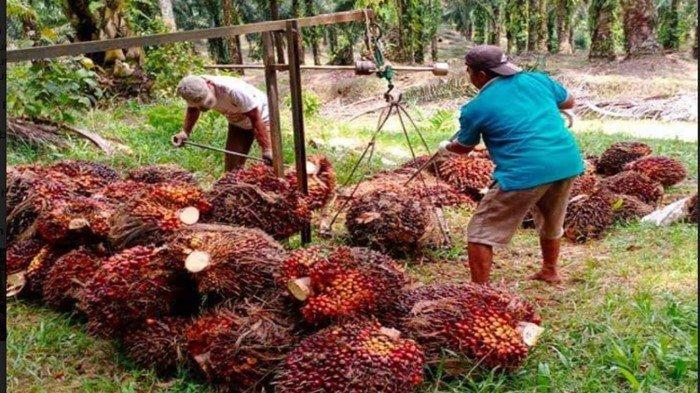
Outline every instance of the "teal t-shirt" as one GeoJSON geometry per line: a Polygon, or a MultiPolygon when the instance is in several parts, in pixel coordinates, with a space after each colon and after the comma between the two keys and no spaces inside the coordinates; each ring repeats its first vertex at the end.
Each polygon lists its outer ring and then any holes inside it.
{"type": "Polygon", "coordinates": [[[567,100],[568,94],[565,88],[545,74],[533,72],[521,72],[512,76],[493,79],[483,87],[477,96],[462,107],[460,118],[460,130],[456,137],[457,142],[467,146],[476,145],[482,137],[496,166],[494,176],[502,190],[506,191],[526,189],[579,175],[584,172],[584,162],[578,145],[559,112],[558,105],[567,100]]]}

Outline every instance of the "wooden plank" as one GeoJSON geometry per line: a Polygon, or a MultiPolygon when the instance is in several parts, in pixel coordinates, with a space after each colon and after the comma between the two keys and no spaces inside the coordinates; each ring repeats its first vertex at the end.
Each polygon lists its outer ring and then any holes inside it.
{"type": "MultiPolygon", "coordinates": [[[[263,69],[265,68],[264,64],[248,63],[250,64],[223,64],[207,65],[203,68],[212,69],[263,69]]],[[[300,65],[301,70],[355,70],[355,66],[349,65],[300,65]]],[[[432,72],[435,68],[424,66],[392,66],[393,69],[397,71],[414,72],[432,72]]],[[[277,70],[287,70],[287,65],[277,65],[277,70]]],[[[370,72],[376,72],[376,69],[371,69],[370,72]]]]}
{"type": "MultiPolygon", "coordinates": [[[[290,80],[290,92],[292,107],[292,118],[294,138],[296,171],[298,179],[298,185],[300,190],[304,195],[308,195],[308,183],[306,167],[305,137],[304,132],[303,106],[301,84],[300,58],[300,24],[295,20],[287,21],[287,26],[286,30],[288,45],[288,60],[290,80]]],[[[308,244],[311,240],[311,229],[309,223],[302,228],[301,235],[301,240],[302,244],[308,244]]]]}
{"type": "MultiPolygon", "coordinates": [[[[50,46],[43,46],[7,51],[7,62],[15,62],[84,54],[87,53],[100,52],[112,49],[124,49],[132,47],[139,47],[164,44],[175,42],[215,38],[238,35],[284,30],[289,20],[276,20],[247,24],[214,28],[185,31],[98,41],[90,41],[50,46]]],[[[302,27],[361,21],[366,17],[363,9],[343,12],[326,14],[297,19],[298,25],[302,27]]]]}
{"type": "Polygon", "coordinates": [[[265,78],[268,101],[269,121],[270,136],[273,154],[273,167],[277,176],[282,178],[284,170],[282,144],[282,139],[280,127],[279,97],[277,79],[277,73],[275,66],[274,38],[272,32],[262,32],[263,58],[265,65],[265,78]]]}

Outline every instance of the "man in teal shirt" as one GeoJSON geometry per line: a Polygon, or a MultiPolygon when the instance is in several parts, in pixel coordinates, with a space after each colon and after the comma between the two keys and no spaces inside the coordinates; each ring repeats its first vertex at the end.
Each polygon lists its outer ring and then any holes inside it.
{"type": "Polygon", "coordinates": [[[474,282],[488,282],[493,255],[493,247],[507,245],[527,212],[531,210],[538,229],[543,257],[542,269],[531,278],[552,282],[560,281],[557,266],[564,219],[573,178],[584,172],[584,164],[580,150],[570,131],[566,127],[559,111],[574,107],[574,99],[565,88],[545,74],[524,71],[508,61],[502,50],[496,46],[482,45],[470,49],[465,58],[470,81],[480,90],[476,97],[462,107],[460,118],[460,130],[454,139],[440,143],[441,151],[467,155],[482,138],[496,167],[494,174],[494,185],[483,198],[468,226],[468,251],[470,271],[474,282]]]}

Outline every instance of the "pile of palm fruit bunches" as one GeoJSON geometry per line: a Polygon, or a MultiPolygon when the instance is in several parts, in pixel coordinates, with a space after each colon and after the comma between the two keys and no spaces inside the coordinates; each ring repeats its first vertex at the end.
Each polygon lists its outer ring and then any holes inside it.
{"type": "MultiPolygon", "coordinates": [[[[175,165],[157,165],[134,169],[123,175],[103,164],[70,160],[44,165],[13,166],[7,170],[7,296],[42,300],[47,306],[80,316],[90,334],[114,340],[131,360],[164,376],[185,371],[191,376],[230,390],[292,392],[412,392],[424,382],[424,370],[437,367],[455,375],[475,368],[508,373],[520,367],[535,344],[541,321],[532,304],[501,287],[475,284],[423,284],[408,275],[394,258],[432,246],[435,235],[434,209],[446,206],[474,206],[490,184],[494,166],[484,150],[467,156],[443,156],[408,185],[404,184],[428,157],[420,157],[394,170],[382,172],[359,184],[353,195],[336,189],[334,169],[324,156],[310,156],[307,163],[309,194],[299,194],[294,171],[277,178],[268,166],[256,165],[223,175],[208,191],[201,188],[192,174],[175,165]],[[311,221],[312,215],[327,206],[335,193],[348,204],[346,221],[348,245],[317,245],[291,251],[280,244],[311,221]]],[[[618,143],[592,162],[591,170],[577,180],[566,235],[577,241],[598,236],[614,220],[638,217],[660,203],[664,187],[683,180],[686,171],[673,159],[651,156],[649,147],[640,143],[618,143]]],[[[697,196],[688,213],[697,223],[697,196]]]]}

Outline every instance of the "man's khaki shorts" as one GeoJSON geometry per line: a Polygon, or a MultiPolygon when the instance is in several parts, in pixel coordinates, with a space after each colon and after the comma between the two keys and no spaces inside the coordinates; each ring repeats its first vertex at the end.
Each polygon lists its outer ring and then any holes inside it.
{"type": "Polygon", "coordinates": [[[480,202],[468,226],[468,241],[493,246],[503,246],[508,244],[529,210],[532,209],[532,214],[541,239],[557,239],[563,235],[563,224],[570,193],[573,177],[528,189],[513,191],[503,191],[496,185],[491,188],[480,202]]]}

